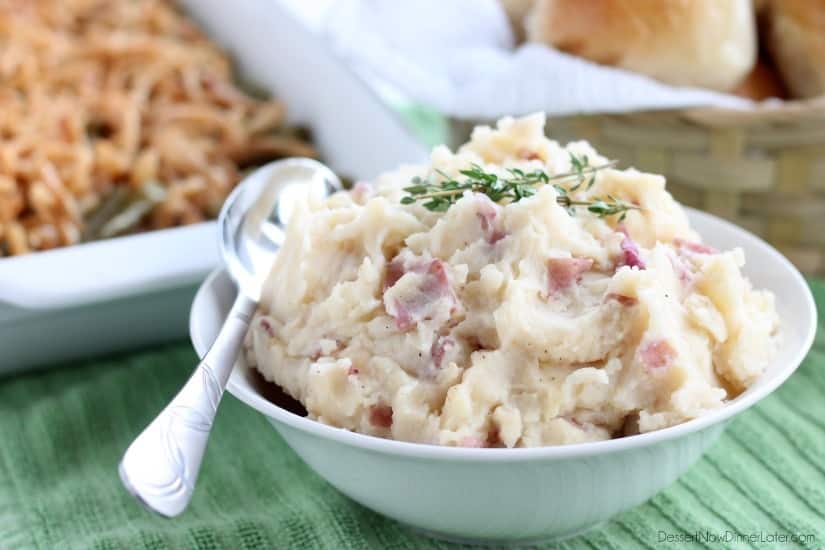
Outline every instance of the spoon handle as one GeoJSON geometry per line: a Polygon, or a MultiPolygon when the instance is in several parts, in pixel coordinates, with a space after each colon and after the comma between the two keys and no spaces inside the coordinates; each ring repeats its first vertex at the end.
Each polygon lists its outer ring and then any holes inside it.
{"type": "Polygon", "coordinates": [[[166,407],[133,442],[126,451],[119,467],[120,477],[127,489],[147,508],[167,517],[177,516],[184,510],[190,501],[210,432],[218,406],[257,304],[252,300],[239,293],[214,343],[182,389],[166,407]]]}

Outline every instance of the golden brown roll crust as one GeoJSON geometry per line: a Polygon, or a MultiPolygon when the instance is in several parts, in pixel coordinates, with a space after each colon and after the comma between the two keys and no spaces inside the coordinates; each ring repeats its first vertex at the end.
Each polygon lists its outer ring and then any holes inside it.
{"type": "Polygon", "coordinates": [[[756,101],[760,101],[771,98],[787,99],[788,95],[776,70],[772,65],[765,60],[760,59],[749,74],[745,78],[732,92],[733,94],[756,101]]]}
{"type": "Polygon", "coordinates": [[[721,91],[730,91],[747,75],[755,63],[757,52],[755,22],[752,0],[538,0],[527,20],[527,40],[542,42],[598,63],[613,65],[644,74],[673,85],[704,87],[721,91]]]}
{"type": "Polygon", "coordinates": [[[792,96],[798,98],[810,98],[825,94],[825,0],[771,0],[762,16],[764,27],[764,42],[792,96]]]}

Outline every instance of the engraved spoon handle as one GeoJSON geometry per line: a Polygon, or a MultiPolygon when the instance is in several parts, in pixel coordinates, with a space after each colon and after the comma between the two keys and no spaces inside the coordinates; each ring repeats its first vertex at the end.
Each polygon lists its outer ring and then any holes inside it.
{"type": "Polygon", "coordinates": [[[133,442],[126,451],[119,467],[120,477],[127,488],[145,507],[167,517],[177,516],[185,509],[191,498],[210,431],[217,409],[255,309],[256,302],[239,293],[214,343],[182,389],[166,407],[133,442]]]}

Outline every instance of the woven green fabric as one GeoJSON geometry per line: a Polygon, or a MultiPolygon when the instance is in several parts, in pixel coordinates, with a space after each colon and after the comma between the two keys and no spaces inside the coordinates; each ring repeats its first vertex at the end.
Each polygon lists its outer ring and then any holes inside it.
{"type": "MultiPolygon", "coordinates": [[[[341,496],[300,462],[263,418],[230,396],[223,403],[203,467],[201,479],[189,512],[175,520],[163,520],[142,510],[121,488],[115,469],[123,449],[182,383],[196,358],[187,343],[176,346],[0,380],[0,548],[197,549],[240,548],[447,548],[453,546],[418,537],[341,496]]],[[[562,548],[643,548],[678,547],[682,544],[658,544],[660,534],[734,531],[745,534],[804,533],[816,537],[805,546],[825,549],[825,328],[820,326],[815,347],[798,372],[776,393],[737,418],[710,452],[673,486],[600,529],[556,545],[562,548]]],[[[793,548],[801,545],[759,542],[701,543],[707,548],[793,548]]],[[[825,282],[813,282],[822,319],[825,315],[825,282]]]]}

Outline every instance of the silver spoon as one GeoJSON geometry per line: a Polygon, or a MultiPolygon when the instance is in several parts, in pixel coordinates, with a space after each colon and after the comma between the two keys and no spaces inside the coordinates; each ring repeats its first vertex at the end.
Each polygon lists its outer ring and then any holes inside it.
{"type": "Polygon", "coordinates": [[[121,480],[128,490],[147,508],[167,517],[174,517],[184,511],[190,501],[218,406],[262,291],[262,286],[284,237],[284,229],[297,199],[308,196],[322,198],[342,188],[340,181],[328,167],[309,159],[288,159],[271,163],[256,170],[244,179],[226,200],[218,219],[220,251],[230,275],[238,285],[239,293],[215,341],[185,385],[169,404],[128,447],[119,466],[121,480]]]}

